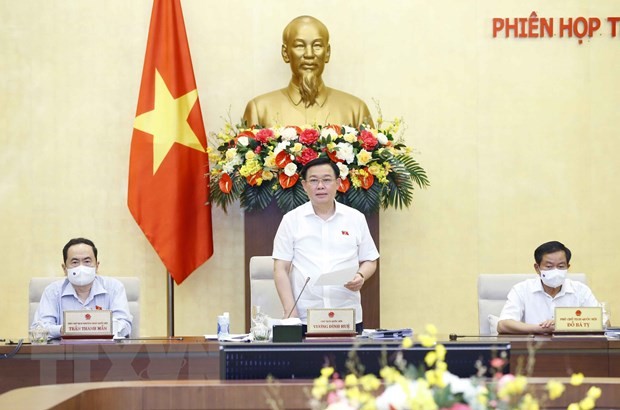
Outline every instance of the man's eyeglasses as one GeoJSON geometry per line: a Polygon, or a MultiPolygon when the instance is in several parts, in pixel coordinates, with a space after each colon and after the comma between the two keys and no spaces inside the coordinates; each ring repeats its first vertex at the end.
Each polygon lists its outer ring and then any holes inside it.
{"type": "Polygon", "coordinates": [[[311,178],[307,180],[307,183],[314,187],[317,187],[321,182],[323,186],[329,186],[336,181],[335,180],[334,178],[325,178],[321,179],[315,178],[311,178]]]}

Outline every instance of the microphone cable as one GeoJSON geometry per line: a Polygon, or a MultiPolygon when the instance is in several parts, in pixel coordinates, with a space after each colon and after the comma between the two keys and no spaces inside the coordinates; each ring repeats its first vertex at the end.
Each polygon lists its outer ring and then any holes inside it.
{"type": "Polygon", "coordinates": [[[0,359],[9,359],[16,355],[21,348],[23,344],[23,339],[19,339],[17,344],[14,349],[10,352],[5,354],[0,354],[0,359]]]}

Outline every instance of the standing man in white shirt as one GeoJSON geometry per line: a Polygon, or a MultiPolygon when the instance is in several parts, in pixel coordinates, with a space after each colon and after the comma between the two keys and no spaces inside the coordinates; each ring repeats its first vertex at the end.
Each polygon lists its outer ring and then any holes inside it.
{"type": "Polygon", "coordinates": [[[515,285],[510,291],[499,318],[497,329],[499,334],[526,334],[549,333],[553,332],[555,328],[554,313],[555,307],[595,307],[600,305],[588,286],[580,282],[569,280],[566,276],[570,265],[571,251],[557,240],[541,244],[534,252],[535,261],[534,268],[540,277],[526,280],[515,285]]]}
{"type": "Polygon", "coordinates": [[[299,317],[303,324],[307,324],[307,308],[356,308],[356,330],[361,333],[363,325],[360,290],[366,280],[374,274],[379,254],[370,233],[365,217],[361,212],[335,201],[337,189],[340,183],[338,167],[328,157],[320,157],[307,163],[301,171],[302,185],[308,196],[310,201],[287,213],[283,218],[274,240],[273,256],[274,260],[274,279],[284,312],[284,317],[299,317]],[[314,286],[320,274],[357,266],[357,272],[351,280],[343,286],[314,286]],[[301,292],[307,278],[310,278],[307,287],[301,292]],[[299,300],[296,307],[294,307],[297,296],[299,300]]]}
{"type": "Polygon", "coordinates": [[[126,337],[130,335],[133,317],[130,313],[125,289],[122,283],[116,279],[109,277],[102,277],[97,274],[99,263],[97,256],[98,252],[93,242],[85,238],[76,238],[71,240],[63,247],[63,261],[62,268],[66,275],[65,279],[54,282],[47,286],[43,293],[39,306],[35,314],[33,325],[38,322],[48,329],[50,339],[59,338],[61,334],[63,311],[68,310],[112,310],[115,336],[126,337]]]}

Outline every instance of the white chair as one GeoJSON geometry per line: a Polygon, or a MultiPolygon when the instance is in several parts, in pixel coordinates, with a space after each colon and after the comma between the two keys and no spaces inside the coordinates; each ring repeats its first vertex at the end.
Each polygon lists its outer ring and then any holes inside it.
{"type": "Polygon", "coordinates": [[[280,319],[283,315],[283,309],[278,295],[273,277],[274,262],[271,256],[253,256],[250,260],[249,267],[251,295],[251,306],[260,306],[260,310],[271,318],[280,319]]]}
{"type": "MultiPolygon", "coordinates": [[[[139,338],[140,314],[140,306],[139,302],[140,290],[140,279],[137,277],[114,277],[124,285],[126,291],[130,313],[133,317],[132,324],[131,338],[139,338]]],[[[55,281],[63,279],[59,277],[35,277],[30,280],[29,289],[29,315],[28,328],[30,328],[34,318],[35,313],[39,305],[43,292],[48,285],[55,281]]]]}
{"type": "MultiPolygon", "coordinates": [[[[497,330],[496,326],[498,317],[507,299],[507,295],[511,289],[516,283],[539,276],[534,273],[532,274],[480,274],[478,278],[478,302],[479,324],[479,332],[481,336],[497,335],[497,330]]],[[[586,283],[586,275],[582,273],[576,273],[574,274],[569,274],[568,278],[579,282],[586,283]]]]}

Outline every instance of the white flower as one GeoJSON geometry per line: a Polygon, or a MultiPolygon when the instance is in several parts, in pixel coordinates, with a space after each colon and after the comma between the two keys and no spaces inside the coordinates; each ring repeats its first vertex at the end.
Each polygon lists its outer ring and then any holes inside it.
{"type": "Polygon", "coordinates": [[[357,133],[357,129],[352,127],[346,126],[344,126],[345,132],[345,134],[355,134],[357,133]]]}
{"type": "Polygon", "coordinates": [[[408,390],[409,391],[405,392],[402,384],[393,384],[387,387],[383,393],[376,399],[375,405],[378,410],[387,410],[391,409],[402,410],[408,409],[408,397],[416,392],[417,388],[417,382],[413,381],[408,381],[405,385],[408,390]]]}
{"type": "Polygon", "coordinates": [[[349,168],[345,165],[342,163],[339,162],[336,164],[339,169],[340,173],[339,174],[341,179],[345,179],[348,176],[349,172],[349,168]]]}
{"type": "Polygon", "coordinates": [[[335,138],[338,134],[331,128],[324,127],[326,128],[322,128],[321,132],[321,136],[323,139],[327,139],[329,137],[335,138]]]}
{"type": "Polygon", "coordinates": [[[231,163],[225,163],[222,167],[223,172],[229,174],[233,174],[234,172],[235,165],[231,163]]]}
{"type": "Polygon", "coordinates": [[[295,163],[291,162],[285,166],[284,171],[284,172],[287,176],[292,177],[297,171],[297,166],[295,163]]]}
{"type": "Polygon", "coordinates": [[[337,149],[336,150],[336,154],[337,158],[338,158],[347,162],[347,163],[351,163],[354,161],[355,157],[353,150],[353,146],[351,144],[343,142],[339,142],[341,143],[336,144],[337,149]]]}
{"type": "Polygon", "coordinates": [[[388,143],[388,139],[387,136],[380,132],[378,133],[377,133],[376,137],[378,141],[381,145],[385,145],[388,143]]]}
{"type": "Polygon", "coordinates": [[[287,148],[290,144],[290,142],[288,141],[283,141],[279,143],[278,143],[274,149],[274,154],[276,155],[281,151],[287,148]]]}
{"type": "Polygon", "coordinates": [[[226,155],[225,156],[227,161],[232,161],[237,155],[237,149],[235,148],[231,148],[226,151],[226,155]]]}
{"type": "Polygon", "coordinates": [[[249,142],[249,141],[248,137],[244,136],[242,136],[238,138],[238,143],[242,145],[243,146],[247,146],[249,142]]]}
{"type": "Polygon", "coordinates": [[[298,138],[296,129],[291,127],[287,127],[282,131],[281,135],[283,140],[288,141],[295,140],[298,138]]]}

